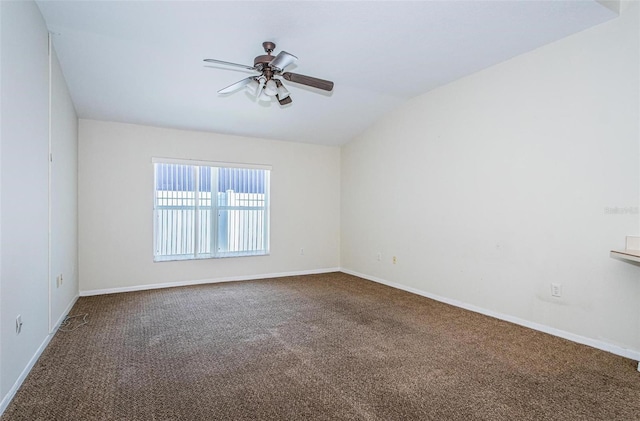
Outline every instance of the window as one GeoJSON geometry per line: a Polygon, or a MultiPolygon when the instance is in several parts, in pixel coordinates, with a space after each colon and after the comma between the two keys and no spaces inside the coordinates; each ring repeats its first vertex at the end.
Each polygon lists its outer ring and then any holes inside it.
{"type": "Polygon", "coordinates": [[[154,159],[154,261],[227,257],[257,255],[269,254],[269,191],[270,167],[265,166],[154,159]]]}

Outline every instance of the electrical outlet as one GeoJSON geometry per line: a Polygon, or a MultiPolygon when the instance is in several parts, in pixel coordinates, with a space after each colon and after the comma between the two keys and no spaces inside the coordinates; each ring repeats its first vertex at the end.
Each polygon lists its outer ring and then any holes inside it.
{"type": "Polygon", "coordinates": [[[378,260],[376,261],[381,261],[382,257],[381,252],[378,252],[377,255],[376,259],[378,260]]]}
{"type": "Polygon", "coordinates": [[[301,256],[304,255],[304,248],[301,248],[300,250],[300,254],[301,256]]]}
{"type": "Polygon", "coordinates": [[[62,286],[63,282],[63,276],[62,272],[59,276],[59,285],[62,286]]]}
{"type": "Polygon", "coordinates": [[[21,333],[21,329],[23,324],[21,315],[17,315],[16,320],[16,334],[20,334],[21,333]]]}
{"type": "Polygon", "coordinates": [[[392,260],[393,264],[397,264],[397,257],[395,256],[393,256],[392,260]]]}
{"type": "Polygon", "coordinates": [[[551,295],[554,297],[561,297],[562,295],[562,285],[558,283],[551,283],[551,295]]]}

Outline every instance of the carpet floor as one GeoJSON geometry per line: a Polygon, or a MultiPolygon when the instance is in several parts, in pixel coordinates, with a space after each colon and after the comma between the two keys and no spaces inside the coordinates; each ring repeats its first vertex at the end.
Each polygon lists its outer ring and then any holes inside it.
{"type": "Polygon", "coordinates": [[[4,413],[1,421],[20,420],[629,420],[640,420],[640,377],[635,361],[341,273],[173,288],[79,298],[70,315],[88,313],[88,324],[69,332],[57,332],[4,413]]]}

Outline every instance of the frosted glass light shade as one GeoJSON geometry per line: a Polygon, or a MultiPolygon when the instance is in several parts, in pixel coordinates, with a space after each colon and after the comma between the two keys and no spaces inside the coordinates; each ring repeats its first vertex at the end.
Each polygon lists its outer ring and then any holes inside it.
{"type": "Polygon", "coordinates": [[[272,97],[266,94],[266,90],[262,92],[258,98],[259,101],[264,102],[271,102],[272,97]]]}
{"type": "Polygon", "coordinates": [[[246,85],[246,89],[248,90],[251,95],[256,95],[257,91],[259,87],[259,83],[254,79],[246,85]]]}
{"type": "Polygon", "coordinates": [[[264,89],[264,93],[269,96],[275,96],[277,93],[277,89],[276,82],[273,80],[269,80],[266,84],[264,89]]]}

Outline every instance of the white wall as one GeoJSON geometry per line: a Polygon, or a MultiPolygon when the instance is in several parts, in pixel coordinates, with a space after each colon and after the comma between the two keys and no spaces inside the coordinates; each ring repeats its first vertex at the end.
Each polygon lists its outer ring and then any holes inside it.
{"type": "Polygon", "coordinates": [[[60,155],[60,164],[72,168],[53,169],[51,199],[53,203],[67,203],[52,212],[52,224],[65,220],[64,225],[52,227],[52,232],[58,232],[56,246],[52,249],[51,264],[55,267],[59,258],[65,260],[65,264],[77,264],[74,216],[70,215],[59,216],[59,212],[72,212],[77,204],[74,192],[77,174],[73,169],[75,159],[72,150],[77,139],[73,126],[77,120],[57,63],[53,64],[51,85],[49,81],[48,35],[46,26],[35,3],[26,1],[14,2],[2,1],[0,5],[1,33],[0,87],[2,92],[0,142],[0,262],[0,413],[2,412],[50,338],[50,315],[62,316],[77,294],[77,286],[71,280],[65,292],[53,293],[50,306],[48,281],[49,263],[49,98],[51,86],[52,104],[57,108],[52,111],[52,149],[60,155]],[[16,335],[15,322],[18,313],[23,317],[22,333],[16,335]]]}
{"type": "Polygon", "coordinates": [[[51,232],[50,243],[51,265],[49,279],[51,293],[50,320],[51,328],[59,324],[66,315],[70,306],[78,296],[77,260],[78,256],[77,216],[77,179],[78,119],[63,75],[54,48],[51,57],[51,150],[52,157],[50,175],[51,201],[51,232]],[[58,285],[56,278],[62,274],[62,283],[58,285]]]}
{"type": "MultiPolygon", "coordinates": [[[[2,294],[2,256],[3,258],[2,247],[1,233],[2,231],[2,172],[0,169],[0,342],[2,339],[2,294]]],[[[3,47],[2,38],[3,31],[2,30],[3,9],[0,5],[0,165],[2,162],[2,137],[3,133],[1,129],[2,127],[2,60],[2,56],[1,52],[3,47]]],[[[0,343],[0,400],[4,401],[4,394],[2,390],[2,347],[0,343]]],[[[2,406],[0,408],[0,415],[3,411],[2,406]]]]}
{"type": "Polygon", "coordinates": [[[609,258],[609,249],[623,247],[625,235],[640,234],[638,207],[640,201],[639,50],[638,3],[624,5],[619,18],[487,69],[415,98],[342,149],[341,234],[343,269],[480,309],[485,312],[568,333],[640,358],[640,266],[609,258]],[[551,282],[563,284],[562,298],[550,297],[551,282]],[[630,208],[631,214],[607,214],[607,207],[630,208]]]}
{"type": "Polygon", "coordinates": [[[5,397],[48,333],[48,148],[48,33],[36,4],[29,2],[0,2],[2,9],[2,37],[1,54],[2,76],[2,138],[2,160],[0,168],[1,192],[2,197],[1,228],[2,271],[0,276],[2,323],[0,334],[2,384],[0,386],[0,396],[5,397]],[[15,321],[18,314],[22,315],[24,325],[19,336],[15,330],[15,321]]]}
{"type": "Polygon", "coordinates": [[[203,280],[222,280],[241,277],[257,277],[277,273],[320,271],[339,267],[340,148],[197,132],[80,119],[79,131],[79,275],[81,292],[203,280]],[[271,254],[267,256],[164,262],[153,263],[153,230],[153,177],[152,156],[230,162],[242,162],[272,165],[271,182],[271,254]],[[301,247],[306,251],[300,256],[301,247]]]}

